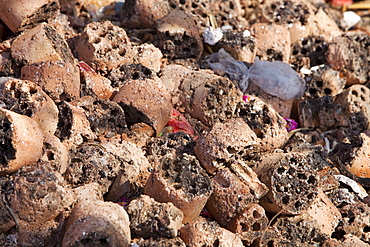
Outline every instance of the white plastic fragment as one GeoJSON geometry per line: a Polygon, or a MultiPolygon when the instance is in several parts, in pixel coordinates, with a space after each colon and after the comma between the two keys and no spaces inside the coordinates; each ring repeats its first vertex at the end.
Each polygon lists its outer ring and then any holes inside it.
{"type": "Polygon", "coordinates": [[[300,69],[300,73],[307,75],[313,74],[311,73],[313,72],[309,69],[307,69],[303,67],[300,69]]]}
{"type": "Polygon", "coordinates": [[[217,53],[212,54],[207,60],[209,65],[212,70],[219,72],[219,74],[227,74],[230,79],[238,81],[240,90],[244,93],[247,89],[250,81],[258,86],[267,93],[278,97],[284,100],[290,100],[296,98],[302,97],[306,87],[305,80],[295,71],[291,68],[289,64],[279,61],[267,62],[269,61],[262,61],[256,58],[253,65],[249,68],[241,61],[236,60],[228,53],[224,49],[220,49],[217,53]]]}
{"type": "Polygon", "coordinates": [[[357,24],[361,19],[361,17],[354,12],[352,11],[347,11],[343,13],[343,17],[341,21],[341,25],[346,29],[348,30],[357,24]]]}
{"type": "Polygon", "coordinates": [[[243,30],[243,37],[250,37],[251,35],[250,31],[249,30],[245,30],[244,32],[243,30]]]}
{"type": "Polygon", "coordinates": [[[209,65],[212,70],[222,72],[227,74],[231,80],[235,80],[239,82],[239,86],[243,85],[243,87],[241,87],[241,91],[243,91],[243,92],[247,89],[248,85],[248,67],[241,61],[236,60],[228,53],[222,48],[217,53],[213,53],[207,60],[207,61],[209,65]]]}
{"type": "Polygon", "coordinates": [[[303,96],[306,86],[305,80],[301,78],[299,74],[291,68],[289,64],[279,61],[262,61],[256,58],[253,65],[249,68],[249,77],[250,81],[257,85],[264,91],[269,94],[276,96],[284,100],[289,100],[303,96]]]}
{"type": "Polygon", "coordinates": [[[334,176],[338,181],[347,185],[351,187],[354,192],[362,199],[368,196],[368,195],[365,189],[355,181],[343,175],[334,175],[334,176]]]}
{"type": "Polygon", "coordinates": [[[207,26],[203,32],[203,36],[204,42],[210,45],[215,45],[218,41],[222,39],[223,35],[221,28],[218,28],[214,29],[213,27],[209,26],[208,27],[207,26]]]}

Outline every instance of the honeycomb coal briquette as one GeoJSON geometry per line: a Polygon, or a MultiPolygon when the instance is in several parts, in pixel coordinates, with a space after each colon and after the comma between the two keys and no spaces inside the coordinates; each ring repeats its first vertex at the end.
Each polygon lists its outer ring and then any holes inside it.
{"type": "Polygon", "coordinates": [[[315,220],[311,220],[307,214],[303,212],[303,214],[292,217],[285,216],[277,218],[277,219],[273,224],[274,227],[277,227],[282,236],[281,235],[281,239],[287,240],[286,244],[282,245],[276,245],[279,246],[307,246],[301,243],[309,244],[310,246],[315,245],[321,242],[328,237],[320,231],[315,220]],[[287,245],[288,242],[291,245],[287,245]]]}
{"type": "Polygon", "coordinates": [[[26,116],[1,108],[0,107],[0,147],[1,151],[0,158],[0,175],[8,174],[15,171],[24,166],[31,165],[38,161],[43,152],[43,143],[44,135],[37,122],[26,116]]]}
{"type": "Polygon", "coordinates": [[[291,43],[295,43],[296,41],[300,39],[308,36],[314,27],[314,23],[313,20],[315,16],[311,9],[311,5],[306,1],[294,0],[266,0],[262,6],[262,21],[265,22],[278,24],[284,26],[289,30],[290,34],[291,43]]]}
{"type": "MultiPolygon", "coordinates": [[[[104,201],[93,194],[91,187],[87,189],[87,195],[80,197],[75,204],[69,217],[65,224],[65,227],[63,239],[61,246],[130,246],[131,237],[130,230],[130,222],[129,217],[124,208],[116,203],[104,201]]],[[[92,185],[96,185],[94,182],[92,185]]]]}
{"type": "Polygon", "coordinates": [[[273,23],[255,23],[250,27],[250,31],[251,35],[255,38],[256,48],[256,54],[261,60],[270,61],[280,61],[288,63],[291,50],[291,42],[290,33],[286,27],[273,23]]]}
{"type": "Polygon", "coordinates": [[[10,109],[14,112],[30,117],[38,123],[42,130],[46,133],[54,134],[57,127],[58,111],[57,107],[52,99],[37,85],[31,81],[15,79],[9,79],[3,86],[0,92],[0,100],[5,103],[5,108],[10,109]]]}
{"type": "Polygon", "coordinates": [[[247,20],[242,16],[243,13],[242,6],[239,0],[231,0],[227,1],[221,0],[215,0],[210,6],[210,11],[214,16],[216,20],[218,26],[222,27],[223,26],[230,26],[235,30],[240,31],[244,30],[245,26],[249,25],[248,24],[247,20]]]}
{"type": "Polygon", "coordinates": [[[171,203],[163,203],[157,202],[152,198],[146,195],[141,195],[140,197],[131,201],[127,207],[126,210],[130,218],[130,225],[131,233],[133,237],[137,237],[150,238],[150,237],[157,238],[159,237],[170,238],[176,237],[182,225],[183,215],[182,211],[176,207],[171,203]]]}
{"type": "Polygon", "coordinates": [[[16,157],[16,151],[12,143],[13,134],[12,131],[12,124],[8,118],[5,118],[1,117],[0,120],[0,142],[1,140],[0,149],[0,164],[5,165],[10,161],[15,159],[16,157]]]}
{"type": "Polygon", "coordinates": [[[227,224],[226,229],[227,229],[237,234],[242,240],[245,245],[251,245],[254,241],[258,240],[262,235],[264,231],[266,235],[270,235],[267,232],[268,220],[263,207],[256,203],[246,204],[244,210],[237,215],[227,224]]]}
{"type": "Polygon", "coordinates": [[[174,238],[169,238],[171,239],[165,238],[151,238],[147,239],[141,238],[133,239],[132,241],[132,245],[135,244],[136,244],[142,247],[154,247],[152,246],[161,247],[169,247],[167,246],[176,247],[186,247],[185,243],[183,241],[180,237],[176,237],[174,238]]]}
{"type": "Polygon", "coordinates": [[[340,73],[338,71],[334,70],[329,66],[325,65],[326,66],[322,66],[316,70],[310,75],[305,78],[306,82],[306,86],[305,97],[313,98],[317,98],[325,96],[335,96],[339,94],[343,91],[346,82],[345,79],[340,77],[340,73]]]}
{"type": "Polygon", "coordinates": [[[91,129],[97,136],[104,135],[108,138],[117,134],[127,133],[130,130],[128,130],[125,118],[125,114],[123,110],[116,102],[87,96],[85,96],[76,102],[78,106],[83,109],[90,124],[91,129]]]}
{"type": "Polygon", "coordinates": [[[369,66],[370,44],[370,39],[368,34],[359,32],[349,33],[349,32],[339,36],[335,37],[329,45],[326,54],[326,58],[329,64],[333,66],[333,69],[337,70],[341,72],[341,76],[346,78],[346,84],[349,85],[357,84],[361,84],[369,80],[369,66]]]}
{"type": "Polygon", "coordinates": [[[245,36],[242,32],[238,32],[234,30],[227,30],[223,32],[223,36],[221,40],[217,42],[215,46],[218,50],[222,48],[229,53],[236,59],[245,62],[252,63],[254,60],[256,52],[256,42],[253,36],[245,36]]]}
{"type": "Polygon", "coordinates": [[[327,63],[325,54],[328,48],[328,44],[322,36],[308,36],[297,41],[292,45],[290,57],[290,62],[294,67],[297,71],[298,70],[303,67],[310,68],[314,66],[325,64],[327,63]]]}
{"type": "Polygon", "coordinates": [[[19,170],[19,172],[13,174],[2,188],[8,206],[12,211],[19,223],[24,224],[33,224],[33,226],[54,218],[64,209],[70,206],[74,202],[74,198],[70,185],[69,187],[59,172],[55,171],[48,162],[41,162],[28,166],[26,166],[19,170]]]}
{"type": "Polygon", "coordinates": [[[170,8],[174,9],[178,8],[184,11],[188,11],[191,14],[195,21],[199,29],[202,30],[209,24],[208,15],[210,12],[210,7],[213,1],[214,0],[169,0],[170,8]]]}
{"type": "Polygon", "coordinates": [[[201,211],[204,207],[208,199],[212,192],[211,181],[205,170],[201,167],[199,162],[195,156],[186,154],[179,156],[168,154],[155,166],[144,188],[144,193],[152,197],[159,202],[171,202],[184,213],[184,217],[183,222],[184,224],[193,220],[198,217],[201,211]]]}
{"type": "Polygon", "coordinates": [[[71,134],[72,123],[73,113],[71,109],[66,104],[62,103],[58,105],[59,113],[59,118],[57,131],[55,133],[56,136],[62,141],[68,138],[71,134]]]}
{"type": "Polygon", "coordinates": [[[184,79],[180,86],[180,90],[183,92],[180,96],[180,100],[186,112],[190,114],[191,116],[200,120],[204,125],[211,126],[215,123],[224,121],[237,115],[237,110],[242,107],[242,93],[232,81],[224,77],[208,73],[205,71],[195,71],[184,79]]]}
{"type": "Polygon", "coordinates": [[[256,97],[249,96],[249,102],[244,104],[243,107],[237,108],[237,113],[249,126],[255,133],[260,140],[260,150],[265,151],[273,150],[282,146],[286,142],[288,133],[286,129],[286,122],[283,117],[279,114],[270,106],[258,98],[256,97]]]}
{"type": "Polygon", "coordinates": [[[94,22],[87,25],[76,41],[75,51],[76,57],[90,65],[95,71],[105,73],[118,66],[121,64],[132,62],[135,54],[130,41],[124,29],[114,25],[110,21],[104,22],[94,22]]]}
{"type": "Polygon", "coordinates": [[[11,47],[10,42],[6,41],[0,43],[0,76],[10,76],[19,77],[21,68],[17,66],[14,60],[11,56],[11,47]]]}
{"type": "Polygon", "coordinates": [[[353,85],[343,91],[341,94],[336,97],[335,102],[342,105],[343,110],[342,119],[341,117],[342,122],[340,122],[341,126],[349,126],[352,130],[361,132],[365,131],[369,129],[370,123],[370,107],[368,103],[370,98],[370,89],[363,85],[357,84],[358,85],[353,85]]]}
{"type": "Polygon", "coordinates": [[[333,234],[335,238],[342,238],[346,234],[351,234],[358,237],[363,241],[369,244],[370,242],[370,230],[369,232],[370,226],[370,207],[364,203],[358,201],[357,203],[345,205],[340,210],[342,217],[342,222],[338,226],[333,234]]]}
{"type": "Polygon", "coordinates": [[[277,24],[291,24],[295,22],[300,22],[304,27],[309,20],[310,12],[309,7],[305,3],[300,1],[282,0],[274,0],[272,1],[267,1],[263,8],[263,12],[264,16],[268,21],[273,22],[277,24]]]}
{"type": "Polygon", "coordinates": [[[120,168],[120,161],[112,154],[106,151],[104,147],[96,143],[83,143],[83,144],[71,151],[69,164],[66,171],[63,176],[70,185],[74,187],[78,187],[92,182],[96,182],[102,185],[103,192],[107,192],[111,184],[114,180],[118,173],[120,168]]]}
{"type": "Polygon", "coordinates": [[[259,198],[256,197],[252,188],[250,188],[247,182],[240,178],[227,168],[220,168],[217,172],[215,176],[211,180],[212,184],[213,192],[206,204],[207,209],[217,221],[220,225],[224,227],[237,215],[245,210],[247,206],[251,203],[257,203],[259,198]]]}
{"type": "Polygon", "coordinates": [[[298,153],[286,153],[269,155],[265,157],[258,168],[256,168],[256,172],[259,176],[259,179],[268,186],[270,190],[265,197],[261,199],[260,203],[268,212],[292,215],[298,214],[306,210],[313,203],[317,196],[320,182],[320,178],[317,171],[322,169],[329,163],[322,157],[322,153],[314,150],[298,153]]]}
{"type": "Polygon", "coordinates": [[[198,158],[202,165],[209,173],[213,174],[220,168],[224,166],[229,166],[236,161],[240,160],[243,161],[247,161],[259,154],[259,141],[255,133],[250,128],[248,124],[242,118],[233,118],[221,123],[214,124],[209,132],[206,132],[197,138],[197,144],[194,150],[198,158]]]}
{"type": "Polygon", "coordinates": [[[208,220],[203,217],[198,217],[197,219],[183,226],[180,231],[180,236],[183,240],[187,246],[201,247],[202,246],[221,246],[225,243],[230,243],[234,247],[242,247],[243,244],[240,238],[235,234],[229,231],[224,228],[219,226],[219,225],[216,221],[208,220]]]}
{"type": "Polygon", "coordinates": [[[115,88],[120,88],[126,81],[133,80],[150,79],[154,79],[156,76],[154,72],[148,68],[139,63],[140,64],[136,64],[126,63],[128,64],[123,64],[113,69],[109,72],[107,77],[111,82],[111,86],[115,88]]]}
{"type": "MultiPolygon", "coordinates": [[[[301,128],[318,128],[323,131],[334,129],[340,126],[340,124],[344,121],[348,122],[348,120],[344,115],[342,106],[338,103],[334,102],[333,97],[329,96],[325,96],[315,99],[308,99],[300,102],[298,107],[299,115],[299,120],[301,128]],[[346,118],[345,121],[341,119],[346,118]]],[[[348,123],[347,124],[342,126],[348,126],[348,123]]]]}
{"type": "Polygon", "coordinates": [[[194,148],[196,144],[195,140],[190,135],[180,131],[181,132],[163,134],[163,136],[155,138],[149,141],[145,148],[146,155],[150,161],[155,162],[153,161],[158,161],[168,153],[172,153],[175,155],[180,156],[186,153],[190,155],[194,155],[194,148]]]}
{"type": "Polygon", "coordinates": [[[168,14],[170,8],[169,4],[167,0],[125,0],[124,5],[121,12],[122,26],[130,29],[134,28],[138,29],[139,28],[145,29],[151,28],[155,25],[155,21],[159,19],[168,14]]]}
{"type": "Polygon", "coordinates": [[[157,35],[158,39],[158,46],[156,46],[162,50],[163,56],[172,59],[182,59],[191,58],[198,59],[201,57],[203,50],[203,43],[199,33],[198,27],[197,27],[195,22],[191,15],[184,11],[177,9],[175,9],[170,11],[168,15],[165,16],[156,22],[157,35]]]}
{"type": "Polygon", "coordinates": [[[83,109],[75,106],[70,103],[64,101],[60,103],[59,102],[58,107],[59,112],[58,119],[57,130],[55,134],[63,143],[68,149],[72,148],[72,147],[80,145],[82,143],[96,138],[95,134],[92,131],[90,127],[90,123],[85,114],[83,109]]]}

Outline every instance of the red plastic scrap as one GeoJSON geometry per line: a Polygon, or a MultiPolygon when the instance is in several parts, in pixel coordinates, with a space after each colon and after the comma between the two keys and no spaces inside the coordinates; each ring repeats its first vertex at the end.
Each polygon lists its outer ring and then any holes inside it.
{"type": "Polygon", "coordinates": [[[341,6],[345,6],[348,5],[353,4],[353,0],[327,0],[327,2],[333,5],[341,6]]]}
{"type": "Polygon", "coordinates": [[[82,61],[78,63],[78,66],[81,72],[82,71],[96,73],[88,64],[83,61],[82,61]]]}
{"type": "Polygon", "coordinates": [[[167,122],[166,126],[166,132],[170,132],[175,133],[181,131],[182,131],[190,135],[194,136],[194,130],[193,128],[186,119],[180,112],[173,108],[172,111],[172,115],[169,121],[167,122]]]}

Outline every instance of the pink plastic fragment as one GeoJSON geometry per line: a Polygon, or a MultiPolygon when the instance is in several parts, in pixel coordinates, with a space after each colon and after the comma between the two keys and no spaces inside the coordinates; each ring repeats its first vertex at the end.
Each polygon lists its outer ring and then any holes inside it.
{"type": "Polygon", "coordinates": [[[286,128],[289,133],[291,131],[298,128],[298,123],[293,119],[287,118],[283,118],[285,119],[287,124],[286,123],[286,128]]]}
{"type": "Polygon", "coordinates": [[[243,100],[248,103],[250,100],[248,95],[243,95],[243,100]]]}
{"type": "Polygon", "coordinates": [[[118,199],[117,204],[124,207],[128,205],[130,203],[130,199],[126,197],[122,196],[118,199]]]}

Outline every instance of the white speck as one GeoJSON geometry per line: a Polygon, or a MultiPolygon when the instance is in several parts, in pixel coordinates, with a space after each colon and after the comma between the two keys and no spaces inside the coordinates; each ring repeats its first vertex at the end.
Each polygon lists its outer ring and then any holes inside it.
{"type": "Polygon", "coordinates": [[[251,35],[250,31],[249,30],[245,30],[244,32],[243,30],[243,37],[250,37],[251,35]]]}

